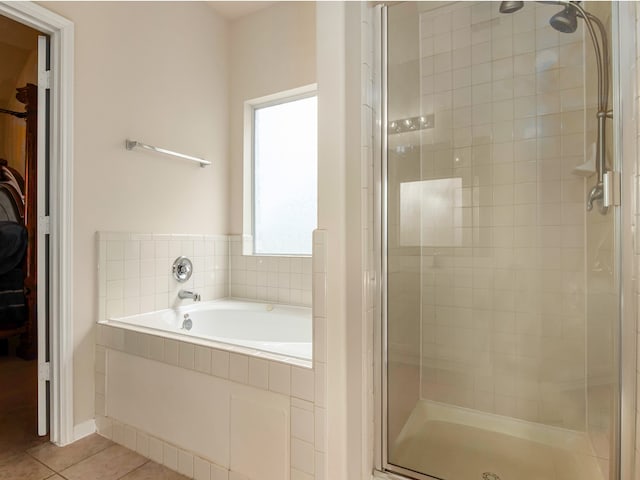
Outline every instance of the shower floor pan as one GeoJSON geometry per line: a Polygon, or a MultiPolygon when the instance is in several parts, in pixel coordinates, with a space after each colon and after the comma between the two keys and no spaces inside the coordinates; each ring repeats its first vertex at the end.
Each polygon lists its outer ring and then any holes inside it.
{"type": "Polygon", "coordinates": [[[587,436],[583,433],[437,403],[428,401],[420,401],[414,409],[390,452],[389,460],[391,464],[446,480],[604,480],[609,476],[601,474],[601,467],[606,469],[607,461],[596,457],[587,436]]]}

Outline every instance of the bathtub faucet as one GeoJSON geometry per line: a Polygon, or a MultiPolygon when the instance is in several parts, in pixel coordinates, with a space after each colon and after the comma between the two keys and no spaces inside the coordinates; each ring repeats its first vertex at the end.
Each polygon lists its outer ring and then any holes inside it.
{"type": "Polygon", "coordinates": [[[193,299],[194,303],[201,300],[201,298],[200,294],[193,292],[185,290],[180,290],[178,293],[178,297],[181,299],[193,299]]]}

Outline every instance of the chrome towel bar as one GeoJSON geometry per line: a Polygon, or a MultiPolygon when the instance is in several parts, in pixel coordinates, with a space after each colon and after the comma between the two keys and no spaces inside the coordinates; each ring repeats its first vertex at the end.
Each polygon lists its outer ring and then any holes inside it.
{"type": "Polygon", "coordinates": [[[156,152],[200,163],[201,168],[212,164],[212,163],[201,158],[188,155],[176,152],[146,144],[138,141],[126,139],[125,144],[127,150],[132,150],[135,148],[140,148],[156,152]]]}

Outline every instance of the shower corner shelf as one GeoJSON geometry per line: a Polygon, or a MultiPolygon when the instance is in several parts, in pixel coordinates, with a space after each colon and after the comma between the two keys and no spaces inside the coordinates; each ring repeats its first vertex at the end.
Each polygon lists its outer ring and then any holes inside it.
{"type": "Polygon", "coordinates": [[[592,157],[590,160],[575,167],[572,172],[573,174],[584,177],[589,177],[596,173],[595,157],[592,157]]]}

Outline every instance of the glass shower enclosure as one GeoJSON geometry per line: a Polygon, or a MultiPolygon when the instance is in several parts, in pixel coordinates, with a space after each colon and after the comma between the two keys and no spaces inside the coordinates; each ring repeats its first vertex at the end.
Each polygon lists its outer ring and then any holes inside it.
{"type": "Polygon", "coordinates": [[[382,469],[411,479],[476,480],[612,480],[618,476],[619,394],[618,376],[619,292],[618,212],[597,189],[614,165],[610,104],[609,47],[602,41],[597,55],[591,34],[611,38],[611,2],[582,2],[579,10],[563,2],[428,2],[398,2],[382,8],[382,126],[383,331],[382,406],[382,469]],[[586,210],[589,195],[594,208],[586,210]]]}

